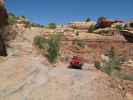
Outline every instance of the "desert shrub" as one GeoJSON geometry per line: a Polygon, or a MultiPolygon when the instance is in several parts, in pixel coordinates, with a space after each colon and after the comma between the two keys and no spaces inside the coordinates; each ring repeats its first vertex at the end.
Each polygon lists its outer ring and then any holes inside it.
{"type": "Polygon", "coordinates": [[[99,61],[95,61],[94,64],[97,69],[101,69],[101,66],[99,61]]]}
{"type": "Polygon", "coordinates": [[[133,81],[133,75],[124,75],[122,79],[127,80],[133,81]]]}
{"type": "Polygon", "coordinates": [[[122,25],[116,25],[115,27],[116,29],[121,31],[125,29],[126,28],[122,25]]]}
{"type": "Polygon", "coordinates": [[[111,74],[114,70],[118,70],[118,72],[121,68],[119,67],[122,65],[123,61],[124,61],[122,56],[116,54],[114,48],[113,47],[108,51],[107,56],[109,57],[109,61],[104,62],[103,66],[103,70],[108,74],[111,74]]]}
{"type": "Polygon", "coordinates": [[[88,30],[89,33],[91,33],[95,31],[96,29],[96,25],[91,25],[89,29],[88,30]]]}
{"type": "Polygon", "coordinates": [[[133,75],[132,74],[128,74],[123,72],[118,72],[117,70],[117,74],[116,72],[115,77],[125,80],[133,81],[133,75]]]}
{"type": "Polygon", "coordinates": [[[97,20],[97,23],[102,23],[100,22],[107,19],[107,18],[103,16],[101,18],[100,16],[97,20]]]}
{"type": "Polygon", "coordinates": [[[85,21],[86,22],[90,22],[92,20],[88,17],[85,21]]]}
{"type": "Polygon", "coordinates": [[[20,16],[21,18],[26,19],[26,16],[22,16],[24,15],[20,16]]]}
{"type": "Polygon", "coordinates": [[[103,66],[101,67],[103,67],[103,71],[110,75],[114,70],[120,70],[121,68],[120,69],[121,63],[121,62],[119,58],[115,56],[116,57],[111,58],[110,57],[108,62],[104,62],[103,66]]]}
{"type": "Polygon", "coordinates": [[[36,36],[34,39],[34,45],[35,45],[42,50],[44,51],[42,52],[47,52],[43,54],[47,55],[48,60],[52,63],[56,61],[59,55],[60,49],[60,35],[58,34],[52,34],[50,35],[49,35],[48,39],[43,38],[45,37],[40,36],[36,36]]]}
{"type": "Polygon", "coordinates": [[[79,36],[79,31],[76,31],[76,36],[79,36]]]}
{"type": "Polygon", "coordinates": [[[56,61],[59,55],[60,49],[60,35],[58,34],[53,34],[49,36],[48,43],[48,51],[47,49],[48,55],[47,56],[49,61],[52,63],[56,61]]]}
{"type": "Polygon", "coordinates": [[[9,13],[8,16],[8,23],[11,25],[15,24],[17,19],[17,18],[13,13],[9,13]]]}
{"type": "Polygon", "coordinates": [[[95,66],[98,70],[99,69],[103,71],[109,75],[113,74],[111,73],[117,70],[118,71],[122,70],[121,69],[120,65],[121,67],[123,60],[124,62],[123,57],[120,56],[115,53],[114,48],[112,48],[107,52],[106,56],[110,57],[109,58],[109,60],[107,61],[103,61],[102,64],[96,63],[95,62],[95,66]]]}
{"type": "Polygon", "coordinates": [[[36,36],[34,39],[34,43],[38,48],[43,49],[44,49],[45,43],[46,43],[46,39],[44,37],[40,36],[36,36]]]}
{"type": "Polygon", "coordinates": [[[54,29],[57,27],[55,23],[49,23],[47,27],[47,28],[54,29]]]}
{"type": "Polygon", "coordinates": [[[50,62],[53,62],[58,58],[59,54],[60,44],[60,40],[59,35],[55,34],[53,34],[49,36],[48,45],[48,58],[50,62]]]}
{"type": "Polygon", "coordinates": [[[32,23],[34,22],[30,23],[30,27],[37,27],[44,28],[45,26],[40,24],[34,23],[32,23]]]}

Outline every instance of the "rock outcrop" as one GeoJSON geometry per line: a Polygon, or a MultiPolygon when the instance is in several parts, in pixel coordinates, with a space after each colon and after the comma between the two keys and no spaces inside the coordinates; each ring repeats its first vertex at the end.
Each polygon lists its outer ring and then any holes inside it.
{"type": "Polygon", "coordinates": [[[93,27],[96,23],[92,21],[88,22],[76,22],[70,23],[69,27],[73,28],[74,29],[88,30],[91,28],[92,28],[92,25],[93,27]]]}
{"type": "Polygon", "coordinates": [[[133,31],[133,20],[129,21],[128,21],[127,25],[126,23],[126,28],[129,30],[133,31]]]}

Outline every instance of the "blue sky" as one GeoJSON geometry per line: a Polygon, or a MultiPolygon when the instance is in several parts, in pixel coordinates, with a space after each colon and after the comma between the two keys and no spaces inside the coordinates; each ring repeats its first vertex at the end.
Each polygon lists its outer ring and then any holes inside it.
{"type": "Polygon", "coordinates": [[[89,17],[93,20],[95,20],[99,17],[102,16],[106,16],[107,18],[114,19],[119,19],[126,20],[133,19],[133,0],[6,0],[6,6],[9,11],[14,13],[19,16],[19,15],[23,15],[27,17],[31,21],[42,24],[47,24],[51,22],[60,23],[68,23],[72,21],[80,21],[84,20],[88,17],[89,17]]]}

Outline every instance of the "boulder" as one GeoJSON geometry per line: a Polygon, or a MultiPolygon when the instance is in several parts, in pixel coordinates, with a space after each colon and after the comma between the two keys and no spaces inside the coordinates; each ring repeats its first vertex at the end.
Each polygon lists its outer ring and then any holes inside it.
{"type": "Polygon", "coordinates": [[[113,32],[111,30],[113,29],[109,28],[100,28],[96,30],[95,29],[94,33],[106,36],[112,36],[113,34],[113,32]]]}

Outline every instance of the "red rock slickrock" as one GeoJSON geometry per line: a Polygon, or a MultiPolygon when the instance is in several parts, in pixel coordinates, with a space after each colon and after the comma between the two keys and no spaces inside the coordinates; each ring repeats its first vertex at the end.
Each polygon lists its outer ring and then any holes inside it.
{"type": "Polygon", "coordinates": [[[89,100],[90,98],[94,100],[106,100],[108,97],[108,100],[125,100],[123,99],[121,91],[119,91],[117,84],[113,79],[102,72],[97,70],[87,70],[89,71],[71,69],[65,68],[63,66],[55,68],[49,68],[48,66],[41,64],[40,59],[39,57],[31,56],[27,55],[27,56],[12,57],[0,63],[0,92],[0,96],[1,100],[17,100],[21,99],[34,100],[46,100],[44,99],[51,100],[89,100]]]}

